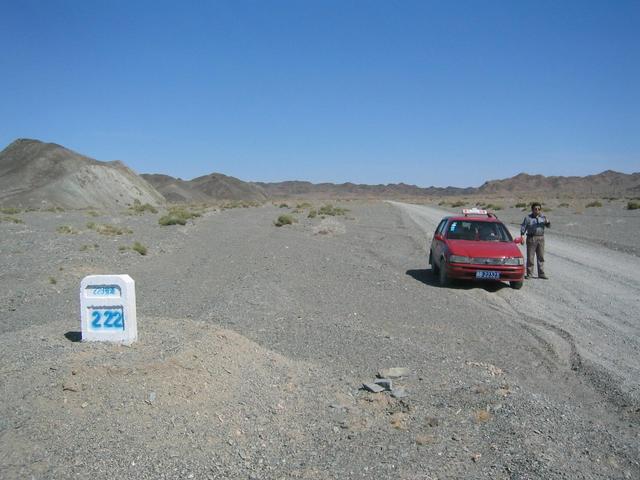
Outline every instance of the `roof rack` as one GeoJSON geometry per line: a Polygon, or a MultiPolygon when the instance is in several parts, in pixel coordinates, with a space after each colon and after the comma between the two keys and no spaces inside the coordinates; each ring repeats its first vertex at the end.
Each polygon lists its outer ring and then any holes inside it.
{"type": "Polygon", "coordinates": [[[467,209],[463,209],[462,212],[465,216],[476,215],[485,215],[489,217],[496,218],[498,217],[493,213],[487,211],[487,210],[475,208],[467,209]]]}

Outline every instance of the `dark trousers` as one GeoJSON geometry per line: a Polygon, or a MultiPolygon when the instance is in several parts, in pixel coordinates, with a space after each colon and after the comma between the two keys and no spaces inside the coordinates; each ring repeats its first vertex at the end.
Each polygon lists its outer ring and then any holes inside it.
{"type": "Polygon", "coordinates": [[[539,276],[544,274],[544,236],[540,235],[541,236],[527,236],[526,242],[527,252],[527,267],[526,265],[527,275],[532,275],[533,271],[534,256],[536,257],[537,263],[537,271],[539,276]]]}

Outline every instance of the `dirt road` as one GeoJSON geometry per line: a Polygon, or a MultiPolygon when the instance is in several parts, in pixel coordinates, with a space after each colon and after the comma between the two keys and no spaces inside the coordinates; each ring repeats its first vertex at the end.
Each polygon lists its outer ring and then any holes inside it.
{"type": "MultiPolygon", "coordinates": [[[[600,390],[618,404],[640,404],[640,283],[640,258],[574,239],[567,239],[554,235],[553,230],[548,230],[546,248],[547,271],[551,277],[551,281],[533,280],[527,281],[521,294],[516,296],[499,291],[488,294],[482,288],[469,291],[469,298],[479,302],[487,303],[502,311],[515,322],[520,322],[524,328],[531,329],[551,343],[556,351],[563,353],[567,365],[589,377],[600,390]]],[[[405,211],[428,235],[432,234],[441,218],[449,213],[438,208],[390,202],[405,211]]],[[[511,228],[514,237],[520,234],[517,229],[511,228]]]]}

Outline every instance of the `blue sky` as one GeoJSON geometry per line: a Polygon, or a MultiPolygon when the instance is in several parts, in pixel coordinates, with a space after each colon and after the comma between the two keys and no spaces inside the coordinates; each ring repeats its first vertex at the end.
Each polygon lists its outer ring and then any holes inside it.
{"type": "Polygon", "coordinates": [[[217,171],[249,181],[309,180],[314,182],[407,183],[423,186],[478,186],[486,180],[509,177],[521,172],[549,175],[587,175],[610,169],[629,173],[640,171],[640,1],[313,1],[106,1],[0,0],[0,148],[22,137],[57,143],[99,160],[121,160],[139,173],[163,173],[187,179],[217,171]]]}

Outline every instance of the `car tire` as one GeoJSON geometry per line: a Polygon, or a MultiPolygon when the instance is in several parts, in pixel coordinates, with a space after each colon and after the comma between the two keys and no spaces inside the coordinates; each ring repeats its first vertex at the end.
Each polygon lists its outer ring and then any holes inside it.
{"type": "Polygon", "coordinates": [[[511,288],[516,289],[516,290],[521,289],[523,285],[523,281],[511,281],[510,284],[511,288]]]}
{"type": "Polygon", "coordinates": [[[448,287],[450,283],[450,280],[447,274],[445,261],[444,258],[441,261],[438,271],[439,275],[439,283],[441,287],[448,287]]]}
{"type": "Polygon", "coordinates": [[[432,252],[430,252],[429,257],[429,263],[431,266],[432,273],[435,275],[438,275],[439,271],[438,265],[435,262],[433,258],[432,252]]]}

